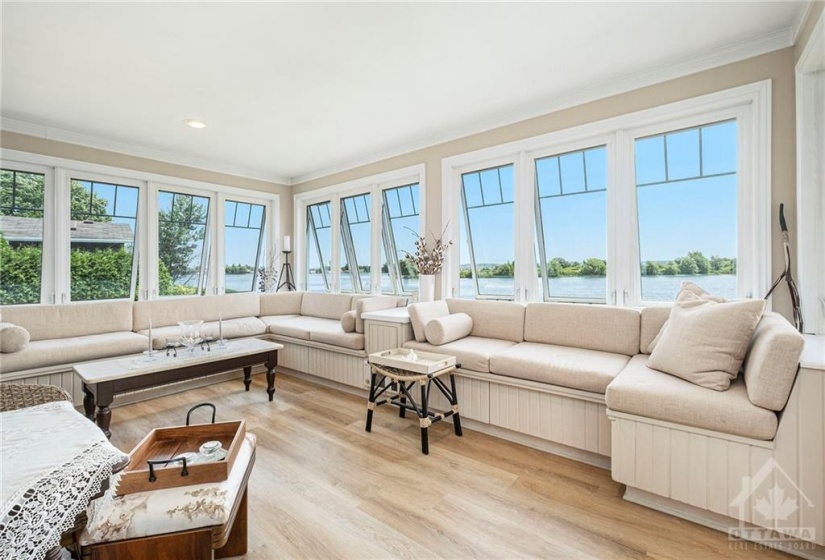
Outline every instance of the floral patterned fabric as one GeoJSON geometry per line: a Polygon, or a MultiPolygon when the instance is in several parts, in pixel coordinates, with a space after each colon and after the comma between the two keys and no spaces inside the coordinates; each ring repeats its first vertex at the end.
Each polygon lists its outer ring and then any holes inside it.
{"type": "Polygon", "coordinates": [[[62,401],[0,413],[0,500],[2,507],[0,514],[0,560],[42,558],[48,550],[58,545],[63,532],[73,527],[76,516],[86,510],[91,498],[100,491],[102,483],[112,475],[112,467],[124,461],[128,457],[110,444],[96,425],[74,410],[70,402],[62,401]]]}
{"type": "Polygon", "coordinates": [[[87,525],[80,537],[80,544],[84,545],[150,536],[221,525],[228,521],[235,501],[241,492],[245,473],[256,446],[256,437],[248,432],[227,480],[217,483],[184,486],[176,488],[128,494],[120,497],[114,495],[115,482],[102,498],[94,501],[89,508],[87,525]]]}

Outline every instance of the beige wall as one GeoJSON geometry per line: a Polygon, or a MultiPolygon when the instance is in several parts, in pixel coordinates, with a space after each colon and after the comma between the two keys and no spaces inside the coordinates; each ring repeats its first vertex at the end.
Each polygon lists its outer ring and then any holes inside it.
{"type": "Polygon", "coordinates": [[[804,22],[796,43],[794,47],[795,55],[795,61],[799,60],[812,35],[813,30],[816,24],[825,11],[825,2],[820,0],[813,3],[810,11],[805,22],[804,22]]]}
{"type": "MultiPolygon", "coordinates": [[[[426,206],[428,229],[439,232],[442,228],[441,219],[442,186],[441,181],[441,159],[447,157],[563,129],[767,79],[772,79],[772,267],[774,276],[780,273],[784,265],[777,215],[779,203],[784,201],[788,223],[795,224],[796,211],[795,190],[795,177],[794,48],[787,48],[782,50],[603,99],[384,160],[293,186],[294,193],[302,192],[416,164],[424,163],[426,167],[427,195],[426,206]]],[[[781,291],[774,300],[774,309],[790,317],[790,305],[787,291],[781,291]]]]}
{"type": "Polygon", "coordinates": [[[0,147],[13,150],[139,171],[227,186],[280,194],[280,222],[281,236],[292,231],[292,195],[291,188],[285,185],[185,166],[66,143],[0,130],[0,147]]]}

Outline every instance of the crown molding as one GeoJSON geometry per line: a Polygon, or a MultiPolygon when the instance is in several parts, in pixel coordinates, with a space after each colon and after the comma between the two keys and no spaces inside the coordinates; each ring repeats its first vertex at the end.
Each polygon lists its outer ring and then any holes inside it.
{"type": "Polygon", "coordinates": [[[439,135],[424,137],[388,150],[294,177],[291,184],[295,185],[430,147],[584,104],[732,63],[792,46],[792,30],[790,26],[748,40],[718,48],[708,52],[662,64],[647,70],[609,80],[585,89],[574,89],[552,96],[552,101],[543,98],[520,108],[482,121],[475,121],[473,125],[461,127],[439,135]]]}
{"type": "Polygon", "coordinates": [[[810,0],[809,1],[801,5],[797,10],[790,28],[792,44],[796,44],[804,26],[813,7],[814,2],[810,0]]]}
{"type": "Polygon", "coordinates": [[[112,140],[6,117],[0,115],[0,130],[107,151],[135,157],[143,158],[220,173],[281,184],[288,186],[292,184],[290,178],[230,164],[194,156],[172,153],[167,151],[134,144],[112,140]]]}

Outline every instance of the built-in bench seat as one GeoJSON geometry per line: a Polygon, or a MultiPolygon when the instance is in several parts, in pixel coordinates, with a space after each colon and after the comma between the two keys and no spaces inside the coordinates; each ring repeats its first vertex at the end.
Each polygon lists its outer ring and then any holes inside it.
{"type": "Polygon", "coordinates": [[[410,341],[406,343],[404,347],[427,352],[432,352],[454,356],[463,369],[484,373],[490,373],[490,359],[497,353],[515,346],[515,342],[472,335],[443,345],[436,346],[426,342],[410,341]]]}
{"type": "Polygon", "coordinates": [[[148,348],[147,338],[133,332],[132,302],[96,302],[50,306],[34,305],[8,306],[2,308],[2,321],[25,327],[31,339],[23,350],[0,355],[0,372],[4,373],[43,369],[61,365],[74,363],[140,352],[148,348]]]}
{"type": "Polygon", "coordinates": [[[778,425],[776,412],[754,405],[749,399],[743,376],[738,377],[726,391],[714,391],[647,367],[649,356],[640,354],[634,357],[607,389],[606,402],[610,410],[760,440],[771,440],[775,435],[778,425]]]}

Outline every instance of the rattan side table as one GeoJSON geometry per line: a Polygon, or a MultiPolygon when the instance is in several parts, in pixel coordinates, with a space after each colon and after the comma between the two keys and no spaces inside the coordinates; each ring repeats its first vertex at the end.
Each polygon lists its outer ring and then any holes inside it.
{"type": "Polygon", "coordinates": [[[373,414],[376,408],[384,404],[389,404],[399,408],[399,416],[404,418],[407,410],[414,412],[418,416],[421,435],[421,449],[423,454],[429,454],[428,429],[433,423],[452,417],[456,436],[462,436],[458,399],[454,373],[461,365],[456,363],[455,357],[432,353],[419,352],[410,354],[410,350],[402,349],[395,349],[370,354],[369,359],[371,375],[367,408],[366,431],[371,432],[373,414]],[[434,412],[429,410],[430,390],[434,385],[450,403],[451,409],[445,412],[434,412]],[[412,390],[416,384],[420,389],[420,402],[417,402],[412,390]],[[449,377],[449,387],[442,378],[443,375],[449,377]]]}

